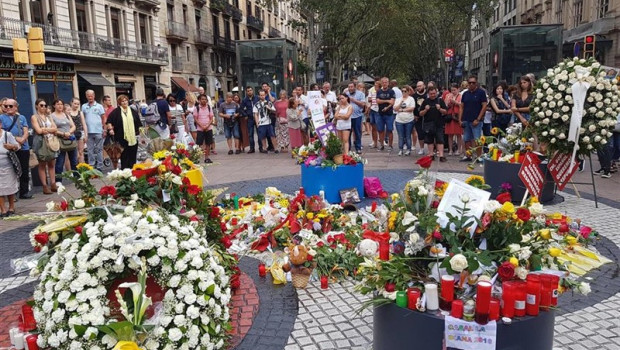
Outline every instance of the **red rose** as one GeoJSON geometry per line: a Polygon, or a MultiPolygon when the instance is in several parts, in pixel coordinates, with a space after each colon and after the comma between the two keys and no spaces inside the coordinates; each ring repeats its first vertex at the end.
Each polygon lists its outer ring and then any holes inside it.
{"type": "Polygon", "coordinates": [[[42,246],[35,246],[34,249],[35,252],[38,253],[40,252],[42,248],[40,247],[42,246]]]}
{"type": "Polygon", "coordinates": [[[187,187],[187,193],[194,196],[198,195],[201,191],[202,190],[199,186],[195,185],[191,185],[187,187]]]}
{"type": "Polygon", "coordinates": [[[116,191],[115,187],[110,185],[111,186],[105,186],[100,189],[99,194],[99,195],[104,196],[110,196],[114,197],[116,195],[116,191]]]}
{"type": "Polygon", "coordinates": [[[67,201],[64,201],[64,200],[60,202],[60,207],[62,211],[66,211],[68,209],[68,205],[67,201]]]}
{"type": "Polygon", "coordinates": [[[440,231],[436,230],[435,230],[432,235],[434,236],[432,237],[438,240],[442,240],[443,237],[442,236],[440,231]]]}
{"type": "Polygon", "coordinates": [[[517,217],[521,220],[525,222],[530,220],[529,219],[531,218],[531,214],[529,210],[526,208],[518,208],[516,212],[517,217]]]}
{"type": "Polygon", "coordinates": [[[331,244],[334,243],[335,240],[333,236],[329,236],[327,239],[327,243],[331,244]]]}
{"type": "Polygon", "coordinates": [[[173,134],[170,134],[170,139],[173,140],[177,137],[173,134]]]}
{"type": "Polygon", "coordinates": [[[505,203],[506,202],[510,202],[511,200],[511,196],[509,192],[504,192],[497,195],[496,200],[501,204],[505,203]]]}
{"type": "Polygon", "coordinates": [[[589,236],[592,232],[592,228],[587,226],[581,226],[580,229],[580,234],[586,239],[588,239],[589,236]]]}
{"type": "Polygon", "coordinates": [[[191,217],[190,220],[190,221],[195,222],[199,221],[199,218],[195,215],[191,217]]]}
{"type": "Polygon", "coordinates": [[[515,267],[508,261],[504,261],[499,267],[497,272],[501,280],[504,281],[510,280],[514,278],[515,272],[515,267]]]}
{"type": "Polygon", "coordinates": [[[394,292],[395,290],[395,284],[390,282],[389,282],[385,284],[385,291],[389,293],[394,292]]]}
{"type": "Polygon", "coordinates": [[[324,246],[324,243],[321,241],[320,240],[317,244],[317,248],[318,246],[319,248],[324,246]]]}
{"type": "Polygon", "coordinates": [[[154,177],[150,177],[149,179],[148,177],[148,181],[147,179],[149,185],[156,185],[157,183],[157,179],[154,177]]]}
{"type": "Polygon", "coordinates": [[[75,229],[74,229],[77,234],[81,235],[83,232],[83,227],[81,226],[76,226],[75,229]]]}
{"type": "Polygon", "coordinates": [[[211,207],[210,218],[215,218],[219,217],[220,213],[220,210],[218,206],[211,207]]]}
{"type": "Polygon", "coordinates": [[[559,226],[558,231],[561,233],[565,233],[569,232],[569,227],[568,225],[564,223],[559,226]]]}
{"type": "Polygon", "coordinates": [[[438,208],[439,204],[439,201],[434,200],[433,202],[432,200],[431,207],[434,209],[438,208]]]}
{"type": "Polygon", "coordinates": [[[312,262],[314,258],[312,255],[308,254],[307,255],[307,260],[308,262],[312,262]]]}
{"type": "Polygon", "coordinates": [[[49,237],[48,233],[44,232],[42,232],[34,235],[34,240],[38,243],[42,245],[46,245],[48,242],[49,241],[49,237]]]}
{"type": "Polygon", "coordinates": [[[225,236],[221,238],[220,241],[224,246],[227,250],[232,244],[232,242],[229,237],[225,236]]]}
{"type": "Polygon", "coordinates": [[[433,160],[431,155],[423,157],[422,157],[416,161],[416,164],[421,165],[419,166],[425,169],[431,168],[430,167],[431,165],[433,160]]]}

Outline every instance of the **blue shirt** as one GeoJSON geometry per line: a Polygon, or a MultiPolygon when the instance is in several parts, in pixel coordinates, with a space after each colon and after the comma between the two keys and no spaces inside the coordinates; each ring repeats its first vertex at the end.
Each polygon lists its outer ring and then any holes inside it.
{"type": "Polygon", "coordinates": [[[81,109],[84,114],[85,120],[86,125],[88,130],[88,134],[103,134],[103,127],[102,120],[101,116],[105,114],[105,111],[102,105],[96,102],[94,102],[93,106],[88,103],[83,104],[81,109]]]}
{"type": "MultiPolygon", "coordinates": [[[[353,106],[353,112],[351,116],[352,119],[359,118],[363,116],[363,112],[364,108],[360,106],[353,102],[349,103],[353,106]]],[[[365,96],[361,91],[357,90],[355,92],[352,97],[349,90],[347,88],[347,91],[345,92],[347,96],[351,97],[359,101],[364,102],[365,100],[365,96]]]]}
{"type": "Polygon", "coordinates": [[[168,103],[166,99],[157,99],[156,102],[158,110],[160,117],[160,121],[158,122],[162,125],[159,125],[164,129],[169,124],[168,121],[167,113],[170,112],[170,108],[168,103]]]}
{"type": "Polygon", "coordinates": [[[487,100],[486,94],[482,89],[478,88],[472,92],[470,90],[466,90],[463,94],[461,100],[462,105],[463,103],[463,110],[462,119],[463,121],[472,122],[478,118],[482,109],[482,104],[488,101],[487,100]]]}
{"type": "MultiPolygon", "coordinates": [[[[7,129],[13,124],[13,117],[5,114],[1,114],[0,117],[3,129],[10,132],[13,136],[18,137],[22,137],[24,133],[23,132],[23,127],[28,128],[28,124],[26,119],[23,115],[19,114],[17,120],[10,130],[7,129]]],[[[21,150],[28,150],[30,149],[27,137],[24,143],[21,148],[21,150]]],[[[0,142],[0,143],[4,143],[4,141],[0,142]]]]}

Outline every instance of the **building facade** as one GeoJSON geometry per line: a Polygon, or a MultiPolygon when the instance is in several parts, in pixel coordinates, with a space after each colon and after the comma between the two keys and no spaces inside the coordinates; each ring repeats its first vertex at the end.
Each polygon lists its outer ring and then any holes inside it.
{"type": "Polygon", "coordinates": [[[36,87],[37,96],[44,98],[50,103],[54,98],[60,98],[67,101],[77,95],[84,100],[84,92],[89,89],[94,90],[98,97],[109,95],[116,99],[116,95],[125,94],[132,99],[151,99],[159,82],[161,67],[168,64],[168,47],[160,42],[158,17],[160,9],[159,0],[0,0],[0,95],[17,97],[23,114],[31,112],[28,90],[28,82],[25,78],[25,66],[13,64],[12,55],[12,39],[25,36],[30,27],[39,27],[43,29],[47,64],[35,67],[36,87]]]}

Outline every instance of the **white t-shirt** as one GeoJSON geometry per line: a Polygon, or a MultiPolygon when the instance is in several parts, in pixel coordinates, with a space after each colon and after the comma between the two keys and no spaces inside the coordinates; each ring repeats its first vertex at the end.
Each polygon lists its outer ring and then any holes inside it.
{"type": "Polygon", "coordinates": [[[272,124],[271,123],[271,119],[270,119],[268,111],[271,110],[271,111],[275,111],[275,109],[271,103],[267,101],[260,101],[255,104],[253,108],[253,112],[255,115],[258,114],[258,126],[263,126],[272,124]]]}
{"type": "Polygon", "coordinates": [[[370,109],[376,112],[378,112],[378,105],[376,101],[376,90],[374,86],[368,91],[368,98],[371,105],[370,109]]]}
{"type": "Polygon", "coordinates": [[[297,97],[298,103],[298,109],[301,109],[302,111],[302,120],[304,120],[308,118],[308,105],[307,96],[302,94],[301,96],[297,97]]]}
{"type": "MultiPolygon", "coordinates": [[[[408,123],[414,121],[414,116],[413,111],[409,112],[397,112],[396,118],[396,122],[403,123],[408,123]]],[[[404,101],[406,104],[406,108],[416,107],[415,106],[415,99],[410,96],[408,96],[404,101]]],[[[395,102],[394,106],[400,106],[403,101],[403,97],[396,99],[395,102]]]]}
{"type": "MultiPolygon", "coordinates": [[[[391,89],[394,91],[395,95],[395,100],[402,99],[402,91],[396,86],[391,89]]],[[[393,112],[394,114],[398,114],[397,113],[394,109],[393,112]]]]}

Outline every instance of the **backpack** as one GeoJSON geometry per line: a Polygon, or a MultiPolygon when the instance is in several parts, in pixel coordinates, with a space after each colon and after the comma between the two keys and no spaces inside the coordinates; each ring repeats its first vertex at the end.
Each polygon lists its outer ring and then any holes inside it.
{"type": "Polygon", "coordinates": [[[145,123],[148,125],[152,125],[157,123],[161,120],[160,115],[157,104],[157,101],[154,101],[147,106],[145,111],[144,114],[145,123]]]}

